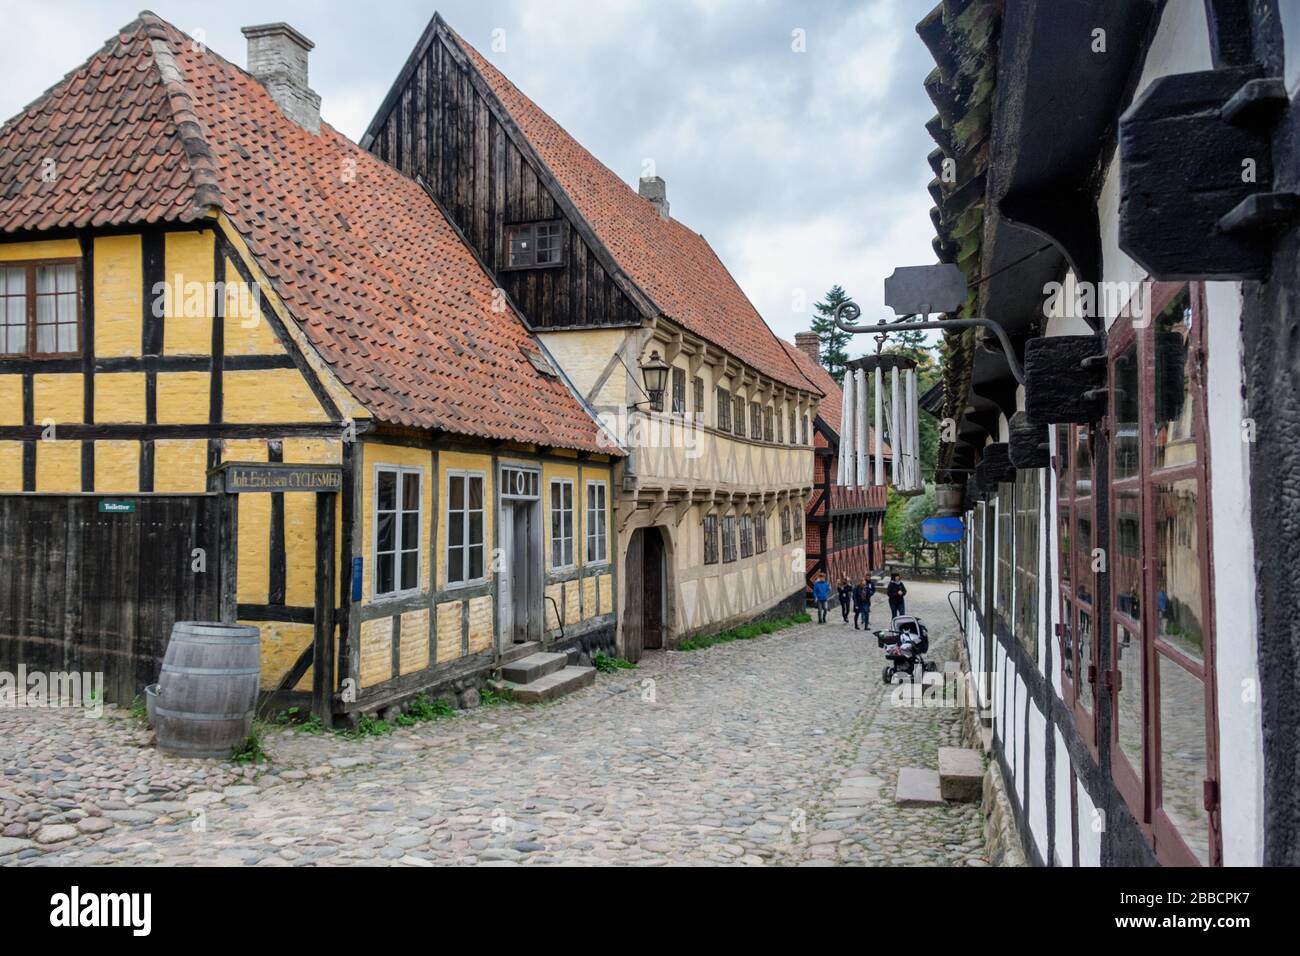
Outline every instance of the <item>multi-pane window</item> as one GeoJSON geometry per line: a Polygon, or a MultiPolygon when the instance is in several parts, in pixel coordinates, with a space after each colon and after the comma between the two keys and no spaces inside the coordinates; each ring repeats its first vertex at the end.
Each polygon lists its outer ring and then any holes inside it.
{"type": "Polygon", "coordinates": [[[757,553],[761,554],[766,552],[768,548],[767,533],[767,513],[764,508],[755,515],[755,527],[756,547],[757,553]]]}
{"type": "Polygon", "coordinates": [[[375,470],[374,518],[375,538],[374,593],[376,597],[418,590],[420,586],[420,532],[422,521],[421,471],[417,470],[383,466],[375,470]]]}
{"type": "Polygon", "coordinates": [[[1018,471],[1015,487],[1015,517],[1014,521],[1015,557],[1015,605],[1012,630],[1035,662],[1038,654],[1038,616],[1039,598],[1038,591],[1040,507],[1041,503],[1040,474],[1038,470],[1018,471]]]}
{"type": "Polygon", "coordinates": [[[695,421],[702,424],[704,422],[705,408],[705,383],[702,377],[696,376],[693,380],[693,398],[694,402],[693,413],[695,417],[695,421]]]}
{"type": "Polygon", "coordinates": [[[608,560],[607,512],[607,482],[587,482],[586,540],[587,544],[586,559],[588,563],[600,563],[608,560]]]}
{"type": "Polygon", "coordinates": [[[984,557],[984,543],[986,512],[986,502],[976,502],[971,537],[971,578],[970,591],[973,605],[983,615],[984,577],[983,573],[984,557]]]}
{"type": "Polygon", "coordinates": [[[753,517],[749,514],[743,514],[739,520],[740,546],[740,558],[747,558],[752,556],[754,552],[754,536],[753,517]]]}
{"type": "Polygon", "coordinates": [[[736,561],[736,548],[735,525],[736,521],[734,515],[727,515],[722,520],[722,557],[723,563],[730,563],[736,561]]]}
{"type": "Polygon", "coordinates": [[[674,367],[671,371],[672,402],[671,409],[674,415],[684,416],[686,412],[686,395],[685,386],[686,374],[684,369],[674,367]]]}
{"type": "Polygon", "coordinates": [[[785,440],[784,433],[784,425],[785,417],[778,408],[775,414],[776,442],[783,444],[785,440]]]}
{"type": "Polygon", "coordinates": [[[1221,853],[1206,798],[1217,791],[1213,676],[1205,661],[1212,655],[1211,574],[1207,543],[1209,524],[1203,426],[1205,413],[1203,371],[1204,289],[1163,285],[1155,294],[1156,319],[1139,329],[1126,319],[1116,324],[1112,341],[1110,412],[1112,433],[1110,506],[1113,559],[1111,569],[1113,668],[1108,684],[1115,701],[1111,770],[1132,811],[1149,831],[1159,860],[1178,865],[1220,863],[1221,853]]]}
{"type": "Polygon", "coordinates": [[[999,483],[996,508],[997,538],[996,550],[995,619],[1000,619],[1004,628],[1009,629],[1014,618],[1013,600],[1014,535],[1014,521],[1015,513],[1014,498],[1015,484],[1010,482],[999,483]]]}
{"type": "Polygon", "coordinates": [[[477,472],[458,472],[449,472],[446,498],[447,566],[447,584],[464,584],[485,579],[484,530],[484,474],[477,472]]]}
{"type": "Polygon", "coordinates": [[[791,507],[793,532],[796,537],[800,538],[804,535],[803,516],[803,511],[801,506],[797,504],[791,507]]]}
{"type": "Polygon", "coordinates": [[[744,399],[738,396],[733,399],[733,420],[734,434],[741,437],[746,436],[746,404],[744,399]]]}
{"type": "Polygon", "coordinates": [[[789,409],[789,439],[791,444],[795,444],[797,439],[797,412],[793,409],[789,409]]]}
{"type": "Polygon", "coordinates": [[[1061,654],[1061,675],[1065,699],[1074,705],[1077,722],[1091,744],[1093,736],[1097,672],[1096,665],[1094,593],[1095,589],[1092,472],[1092,429],[1085,425],[1057,425],[1057,508],[1060,621],[1057,628],[1061,654]]]}
{"type": "Polygon", "coordinates": [[[703,558],[704,565],[717,564],[719,559],[718,524],[717,515],[704,515],[702,526],[703,546],[704,551],[703,558]]]}
{"type": "Polygon", "coordinates": [[[762,406],[756,402],[750,402],[750,435],[756,440],[761,439],[763,434],[763,427],[762,406]]]}
{"type": "Polygon", "coordinates": [[[567,479],[555,479],[550,482],[551,500],[551,563],[553,568],[562,568],[574,565],[574,482],[567,479]]]}
{"type": "Polygon", "coordinates": [[[807,415],[803,415],[801,420],[800,443],[806,445],[809,443],[809,419],[807,415]]]}
{"type": "Polygon", "coordinates": [[[551,221],[506,226],[507,268],[524,268],[560,265],[562,261],[563,227],[561,221],[551,221]]]}
{"type": "Polygon", "coordinates": [[[18,263],[0,267],[0,355],[19,355],[37,357],[75,354],[80,351],[80,276],[78,264],[74,262],[18,263]]]}
{"type": "Polygon", "coordinates": [[[766,407],[763,411],[763,437],[765,441],[770,442],[774,441],[774,413],[772,407],[766,407]]]}
{"type": "Polygon", "coordinates": [[[730,432],[732,428],[731,412],[732,404],[730,393],[724,388],[720,386],[716,388],[717,428],[721,431],[730,432]]]}
{"type": "Polygon", "coordinates": [[[792,539],[791,520],[791,509],[787,506],[782,508],[780,520],[781,522],[781,537],[783,545],[789,545],[792,539]]]}

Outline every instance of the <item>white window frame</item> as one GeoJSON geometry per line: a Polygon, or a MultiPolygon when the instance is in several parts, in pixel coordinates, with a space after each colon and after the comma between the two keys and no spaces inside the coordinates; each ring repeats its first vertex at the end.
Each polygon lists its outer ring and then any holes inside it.
{"type": "Polygon", "coordinates": [[[609,509],[608,482],[604,480],[587,480],[585,484],[584,498],[585,512],[584,538],[586,542],[584,552],[587,565],[607,564],[609,559],[608,534],[609,509]],[[594,488],[600,488],[600,513],[599,532],[593,535],[591,493],[594,488]],[[593,556],[592,550],[593,542],[601,544],[599,555],[593,556]]]}
{"type": "Polygon", "coordinates": [[[486,582],[489,565],[489,553],[487,547],[487,526],[488,492],[485,471],[470,469],[449,469],[446,474],[443,490],[442,512],[445,530],[443,553],[447,589],[451,590],[474,586],[486,582]],[[450,486],[452,479],[457,477],[466,479],[464,509],[460,512],[464,533],[462,541],[462,573],[468,574],[470,548],[469,533],[469,516],[474,509],[469,508],[468,479],[477,478],[483,482],[482,505],[481,510],[483,517],[482,525],[483,535],[483,574],[479,577],[453,581],[451,577],[451,537],[450,486]]]}
{"type": "MultiPolygon", "coordinates": [[[[576,566],[576,558],[575,533],[576,529],[575,500],[575,480],[567,478],[554,478],[549,481],[548,504],[548,515],[550,519],[551,546],[550,555],[553,570],[570,569],[576,566]],[[563,486],[569,489],[568,526],[568,534],[557,538],[554,533],[556,508],[555,491],[563,486]],[[560,556],[565,557],[564,542],[568,545],[568,560],[559,562],[555,561],[555,546],[557,541],[561,543],[560,556]]],[[[559,511],[561,516],[560,525],[563,531],[565,509],[560,506],[559,511]]]]}
{"type": "Polygon", "coordinates": [[[424,510],[424,492],[425,470],[420,467],[375,463],[372,472],[372,543],[371,598],[377,601],[395,599],[419,593],[422,589],[423,574],[422,570],[423,548],[422,539],[425,519],[424,510]],[[394,583],[399,586],[394,591],[380,592],[379,587],[380,552],[379,547],[379,478],[382,473],[391,473],[397,476],[395,491],[394,530],[394,550],[390,553],[394,554],[394,583]],[[414,549],[407,547],[402,539],[403,489],[406,475],[414,475],[419,479],[420,485],[417,503],[417,543],[414,549]],[[416,573],[417,579],[413,587],[401,587],[401,554],[415,550],[417,558],[416,573]]]}

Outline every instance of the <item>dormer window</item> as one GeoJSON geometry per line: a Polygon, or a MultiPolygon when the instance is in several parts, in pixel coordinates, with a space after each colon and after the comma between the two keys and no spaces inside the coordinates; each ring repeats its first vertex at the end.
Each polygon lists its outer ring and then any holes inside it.
{"type": "Polygon", "coordinates": [[[559,220],[509,225],[505,229],[506,251],[506,268],[517,269],[559,266],[563,264],[563,222],[559,220]]]}

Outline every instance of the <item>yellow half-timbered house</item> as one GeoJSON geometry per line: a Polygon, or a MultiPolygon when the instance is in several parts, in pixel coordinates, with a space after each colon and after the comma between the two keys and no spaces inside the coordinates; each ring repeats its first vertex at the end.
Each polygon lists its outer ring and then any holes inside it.
{"type": "Polygon", "coordinates": [[[356,146],[319,119],[319,100],[306,84],[309,41],[283,24],[247,29],[250,72],[238,68],[153,15],[145,13],[0,131],[0,573],[0,663],[103,669],[112,696],[128,699],[155,676],[171,621],[194,617],[246,622],[261,628],[261,689],[286,697],[311,692],[323,714],[379,709],[423,689],[477,701],[477,686],[501,661],[536,643],[584,658],[615,643],[612,462],[622,453],[423,187],[356,146]]]}

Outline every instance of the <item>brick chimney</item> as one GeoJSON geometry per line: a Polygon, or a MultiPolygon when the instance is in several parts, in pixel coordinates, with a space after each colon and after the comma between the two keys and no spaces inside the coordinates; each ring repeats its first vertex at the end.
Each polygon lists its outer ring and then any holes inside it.
{"type": "Polygon", "coordinates": [[[272,23],[241,28],[247,40],[247,69],[265,88],[286,116],[314,135],[320,132],[320,97],[308,86],[308,58],[315,44],[286,23],[272,23]]]}
{"type": "Polygon", "coordinates": [[[795,335],[796,347],[810,358],[814,364],[820,364],[820,341],[818,335],[813,332],[800,332],[795,335]]]}
{"type": "Polygon", "coordinates": [[[648,199],[663,219],[669,219],[669,203],[666,197],[666,184],[664,179],[657,176],[643,177],[639,180],[639,196],[648,199]]]}

